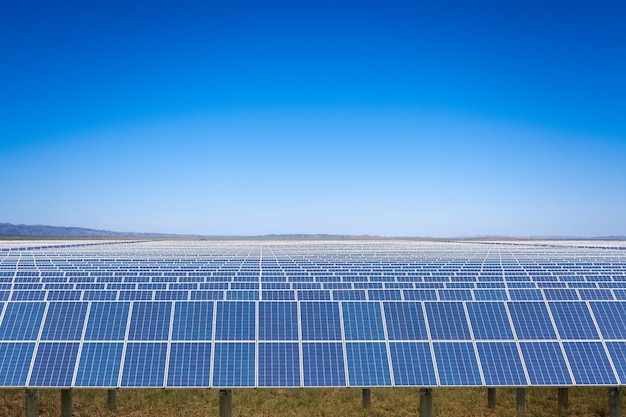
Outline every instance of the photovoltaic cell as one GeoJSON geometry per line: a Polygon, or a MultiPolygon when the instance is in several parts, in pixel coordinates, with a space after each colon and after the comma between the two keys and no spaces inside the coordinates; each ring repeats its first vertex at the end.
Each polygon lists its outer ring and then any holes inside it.
{"type": "Polygon", "coordinates": [[[477,342],[477,348],[484,377],[486,386],[522,386],[528,384],[517,348],[515,342],[477,342]]]}
{"type": "Polygon", "coordinates": [[[391,380],[387,353],[385,343],[381,342],[348,342],[346,345],[346,351],[348,367],[349,381],[350,386],[360,386],[364,387],[373,386],[391,386],[391,380]]]}
{"type": "Polygon", "coordinates": [[[272,340],[277,341],[298,340],[298,314],[297,303],[293,302],[259,302],[259,340],[272,340]]]}
{"type": "Polygon", "coordinates": [[[128,315],[130,307],[130,303],[126,302],[93,302],[91,305],[84,340],[124,340],[128,321],[128,315]]]}
{"type": "Polygon", "coordinates": [[[561,339],[574,340],[578,340],[582,339],[587,340],[598,339],[599,337],[588,309],[585,303],[581,302],[551,302],[549,305],[551,311],[558,331],[561,339]]]}
{"type": "Polygon", "coordinates": [[[0,386],[11,386],[16,387],[25,386],[35,346],[35,342],[23,343],[8,343],[4,342],[0,344],[0,386]]]}
{"type": "Polygon", "coordinates": [[[255,343],[233,342],[229,343],[216,343],[214,346],[215,352],[213,366],[214,368],[212,386],[224,388],[245,387],[255,387],[255,343]]]}
{"type": "Polygon", "coordinates": [[[117,387],[119,378],[123,348],[123,343],[119,342],[85,342],[82,346],[75,385],[79,387],[117,387]]]}
{"type": "Polygon", "coordinates": [[[428,340],[428,336],[421,303],[417,302],[385,302],[383,305],[388,336],[389,340],[428,340]]]}
{"type": "Polygon", "coordinates": [[[467,308],[475,339],[480,340],[513,340],[513,335],[510,323],[505,308],[504,303],[500,302],[476,302],[467,304],[467,308]]]}
{"type": "Polygon", "coordinates": [[[341,325],[339,311],[339,306],[337,302],[300,302],[301,316],[302,340],[312,340],[331,341],[342,340],[341,329],[341,325]]]}
{"type": "Polygon", "coordinates": [[[471,339],[467,320],[462,302],[449,302],[443,303],[425,302],[426,312],[432,340],[467,340],[471,339]]]}
{"type": "Polygon", "coordinates": [[[12,302],[7,304],[5,313],[0,328],[0,340],[37,340],[46,306],[46,303],[40,302],[12,302]]]}
{"type": "Polygon", "coordinates": [[[433,345],[439,378],[440,384],[446,386],[478,386],[482,385],[478,364],[472,343],[468,342],[434,342],[433,345]]]}
{"type": "Polygon", "coordinates": [[[167,353],[167,343],[161,342],[131,342],[127,344],[122,375],[121,387],[164,387],[165,366],[167,353]]]}
{"type": "Polygon", "coordinates": [[[210,387],[210,381],[211,343],[194,342],[188,343],[172,342],[170,349],[170,354],[167,381],[167,386],[172,387],[210,387]]]}
{"type": "Polygon", "coordinates": [[[299,348],[298,343],[259,343],[258,346],[259,351],[258,356],[258,387],[296,387],[300,386],[300,371],[299,348]]]}
{"type": "Polygon", "coordinates": [[[555,342],[520,342],[520,346],[531,384],[539,386],[558,385],[571,385],[572,383],[568,368],[559,343],[555,342]]]}
{"type": "Polygon", "coordinates": [[[344,302],[341,304],[343,317],[345,340],[385,340],[380,307],[380,303],[376,302],[344,302]]]}
{"type": "Polygon", "coordinates": [[[194,302],[176,302],[174,308],[174,316],[172,332],[172,340],[193,341],[207,341],[212,339],[213,313],[213,302],[207,302],[198,301],[194,302]]]}
{"type": "Polygon", "coordinates": [[[556,334],[550,318],[548,310],[544,302],[509,302],[508,307],[518,340],[537,340],[556,339],[556,334]]]}
{"type": "Polygon", "coordinates": [[[617,381],[603,346],[601,342],[564,342],[563,344],[576,383],[580,385],[616,385],[617,381]]]}
{"type": "Polygon", "coordinates": [[[79,346],[79,342],[42,342],[39,343],[30,379],[28,385],[32,387],[71,387],[79,346]]]}
{"type": "Polygon", "coordinates": [[[311,387],[336,387],[346,386],[344,361],[342,344],[329,342],[310,343],[302,342],[303,362],[304,386],[311,387]]]}
{"type": "Polygon", "coordinates": [[[144,340],[148,341],[169,340],[169,331],[171,315],[171,302],[133,302],[128,340],[144,340]]]}
{"type": "Polygon", "coordinates": [[[425,387],[437,385],[436,375],[429,343],[425,342],[392,342],[389,344],[394,377],[394,382],[396,386],[416,386],[425,387]]]}

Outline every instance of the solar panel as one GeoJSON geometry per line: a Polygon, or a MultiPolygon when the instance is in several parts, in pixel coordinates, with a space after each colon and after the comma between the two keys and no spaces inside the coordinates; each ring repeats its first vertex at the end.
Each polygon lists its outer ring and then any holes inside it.
{"type": "Polygon", "coordinates": [[[161,342],[128,342],[126,348],[121,383],[121,387],[164,387],[165,368],[167,351],[167,343],[161,342]]]}
{"type": "Polygon", "coordinates": [[[467,304],[467,308],[475,340],[513,340],[513,334],[505,308],[504,303],[500,302],[477,302],[467,304]]]}
{"type": "Polygon", "coordinates": [[[0,386],[25,386],[28,373],[35,346],[35,342],[25,343],[16,343],[0,342],[0,386]]]}
{"type": "Polygon", "coordinates": [[[128,340],[144,340],[148,341],[169,340],[169,332],[171,317],[171,302],[134,302],[132,308],[132,312],[128,337],[128,340]]]}
{"type": "Polygon", "coordinates": [[[300,302],[301,314],[302,340],[310,340],[333,341],[342,340],[341,327],[341,322],[339,312],[339,305],[335,302],[300,302]]]}
{"type": "Polygon", "coordinates": [[[428,336],[422,308],[422,303],[410,302],[385,302],[383,305],[388,336],[389,340],[428,340],[428,336]]]}
{"type": "Polygon", "coordinates": [[[599,339],[593,320],[585,303],[581,302],[550,302],[549,306],[561,339],[579,340],[582,339],[599,339]]]}
{"type": "Polygon", "coordinates": [[[610,355],[619,379],[622,386],[626,381],[626,342],[622,341],[618,342],[606,342],[607,349],[610,355]]]}
{"type": "Polygon", "coordinates": [[[564,342],[563,345],[576,383],[580,385],[617,385],[617,380],[603,346],[601,342],[564,342]]]}
{"type": "Polygon", "coordinates": [[[296,387],[300,386],[300,372],[299,347],[297,343],[258,343],[258,386],[263,387],[296,387]]]}
{"type": "Polygon", "coordinates": [[[256,315],[254,302],[242,302],[227,301],[223,302],[217,302],[217,310],[215,336],[215,340],[255,340],[255,329],[256,315]]]}
{"type": "Polygon", "coordinates": [[[482,382],[480,372],[473,345],[469,342],[434,342],[433,347],[436,361],[440,384],[446,386],[478,386],[483,385],[482,382]]]}
{"type": "Polygon", "coordinates": [[[471,338],[468,323],[462,302],[452,302],[444,303],[426,302],[425,305],[429,328],[433,340],[470,340],[471,338]]]}
{"type": "Polygon", "coordinates": [[[349,382],[350,386],[391,386],[391,379],[389,365],[385,343],[379,342],[348,342],[346,345],[346,351],[348,368],[349,382]]]}
{"type": "Polygon", "coordinates": [[[584,246],[568,243],[381,242],[268,242],[256,241],[156,242],[45,246],[20,243],[14,247],[3,241],[0,248],[13,255],[0,257],[0,387],[249,387],[434,386],[621,385],[626,378],[626,309],[626,298],[626,251],[615,246],[586,242],[584,246]]]}
{"type": "Polygon", "coordinates": [[[380,303],[370,302],[343,302],[341,305],[342,309],[345,338],[347,340],[383,340],[385,339],[380,308],[380,303]]]}
{"type": "Polygon", "coordinates": [[[205,341],[212,340],[213,318],[214,302],[176,302],[174,309],[174,316],[172,324],[172,340],[183,341],[205,341]]]}
{"type": "Polygon", "coordinates": [[[514,342],[480,342],[476,344],[486,386],[523,386],[528,384],[517,347],[514,342]]]}
{"type": "Polygon", "coordinates": [[[211,343],[195,342],[177,342],[171,344],[168,369],[167,382],[167,386],[172,387],[210,387],[211,351],[211,343]]]}
{"type": "Polygon", "coordinates": [[[567,364],[559,343],[555,342],[520,342],[520,346],[531,384],[539,386],[556,385],[572,385],[572,380],[570,376],[567,364]]]}
{"type": "Polygon", "coordinates": [[[212,387],[255,387],[255,344],[243,342],[230,342],[228,343],[215,343],[215,354],[213,364],[213,372],[212,387]]]}
{"type": "Polygon", "coordinates": [[[346,380],[344,363],[343,348],[341,343],[329,342],[316,342],[312,343],[302,343],[303,369],[304,386],[311,387],[337,387],[346,386],[346,380]]]}
{"type": "Polygon", "coordinates": [[[0,327],[0,340],[37,340],[39,333],[44,313],[47,305],[42,302],[13,302],[7,304],[0,327]]]}
{"type": "Polygon", "coordinates": [[[279,341],[298,340],[298,314],[297,303],[293,302],[259,302],[259,340],[272,341],[279,341]]]}
{"type": "Polygon", "coordinates": [[[626,302],[591,302],[590,306],[601,333],[604,339],[616,340],[617,339],[626,339],[626,302]]]}
{"type": "Polygon", "coordinates": [[[556,339],[556,334],[545,303],[541,302],[510,302],[508,306],[512,321],[517,337],[521,340],[533,340],[556,339]]]}
{"type": "Polygon", "coordinates": [[[75,386],[80,387],[117,387],[118,385],[122,357],[124,344],[120,342],[85,342],[82,346],[76,379],[75,386]]]}
{"type": "Polygon", "coordinates": [[[40,342],[38,346],[33,367],[28,385],[34,387],[64,387],[71,386],[77,358],[79,343],[75,342],[40,342]]]}
{"type": "Polygon", "coordinates": [[[127,326],[130,307],[130,303],[126,302],[95,302],[91,304],[84,340],[97,340],[101,341],[108,340],[124,340],[127,326]]]}
{"type": "Polygon", "coordinates": [[[425,342],[392,342],[389,345],[393,368],[394,380],[396,386],[414,386],[425,387],[438,385],[432,356],[429,343],[425,342]]]}

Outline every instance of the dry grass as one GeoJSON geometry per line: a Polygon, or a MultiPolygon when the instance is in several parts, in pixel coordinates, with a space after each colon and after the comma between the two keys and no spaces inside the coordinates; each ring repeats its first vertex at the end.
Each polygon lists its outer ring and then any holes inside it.
{"type": "MultiPolygon", "coordinates": [[[[260,417],[298,416],[333,417],[372,417],[393,416],[418,417],[419,389],[371,389],[371,406],[368,410],[361,407],[361,389],[346,389],[255,389],[233,390],[233,416],[260,417]]],[[[118,395],[118,411],[109,412],[106,406],[107,395],[105,390],[74,390],[74,417],[153,416],[163,417],[184,416],[219,416],[219,406],[218,389],[189,389],[185,390],[119,390],[118,395]]],[[[487,408],[486,389],[475,388],[439,388],[433,390],[434,415],[438,417],[455,416],[497,416],[509,417],[516,416],[515,389],[497,389],[497,407],[492,410],[487,408]]],[[[606,388],[569,388],[570,416],[605,417],[608,413],[606,388]]],[[[557,388],[529,388],[526,395],[528,417],[558,416],[557,388]]],[[[24,390],[0,390],[0,417],[24,416],[24,390]]],[[[40,390],[40,416],[60,416],[60,390],[40,390]]]]}

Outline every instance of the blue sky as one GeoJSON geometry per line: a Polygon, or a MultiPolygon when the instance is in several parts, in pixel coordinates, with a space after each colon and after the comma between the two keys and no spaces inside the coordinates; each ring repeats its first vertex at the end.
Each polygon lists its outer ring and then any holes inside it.
{"type": "Polygon", "coordinates": [[[340,233],[394,236],[547,235],[591,236],[626,235],[626,169],[626,29],[625,1],[525,2],[335,2],[314,1],[192,2],[48,2],[0,2],[0,134],[0,222],[60,225],[126,231],[251,235],[271,233],[340,233]]]}

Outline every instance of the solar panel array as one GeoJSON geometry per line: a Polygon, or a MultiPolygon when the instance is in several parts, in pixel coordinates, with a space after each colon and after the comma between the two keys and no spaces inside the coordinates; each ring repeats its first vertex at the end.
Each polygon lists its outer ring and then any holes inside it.
{"type": "Polygon", "coordinates": [[[232,387],[525,386],[623,385],[626,381],[626,250],[612,242],[573,244],[543,242],[538,244],[394,241],[164,241],[156,242],[10,242],[0,243],[0,387],[232,387]]]}

